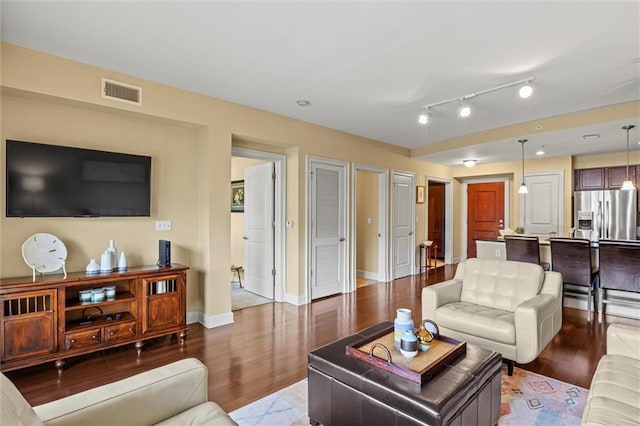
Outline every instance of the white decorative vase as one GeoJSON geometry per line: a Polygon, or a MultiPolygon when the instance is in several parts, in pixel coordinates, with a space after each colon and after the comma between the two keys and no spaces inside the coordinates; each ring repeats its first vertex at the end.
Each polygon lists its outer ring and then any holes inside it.
{"type": "MultiPolygon", "coordinates": [[[[117,266],[118,259],[118,255],[117,250],[114,244],[114,240],[109,240],[109,246],[106,251],[107,252],[111,254],[111,266],[112,270],[116,270],[117,266]]],[[[102,269],[104,270],[104,266],[102,269]]]]}
{"type": "Polygon", "coordinates": [[[414,330],[413,322],[411,317],[412,311],[406,308],[400,308],[396,310],[397,316],[394,322],[394,343],[397,349],[400,349],[401,339],[403,334],[407,331],[413,332],[414,330]]]}
{"type": "Polygon", "coordinates": [[[112,254],[112,253],[106,251],[101,255],[100,273],[109,273],[113,271],[112,254]]]}
{"type": "Polygon", "coordinates": [[[96,274],[100,272],[100,266],[97,262],[96,259],[92,258],[86,268],[86,274],[96,274]]]}
{"type": "Polygon", "coordinates": [[[124,250],[120,254],[119,259],[117,265],[117,270],[120,271],[126,271],[127,269],[127,263],[124,250]]]}

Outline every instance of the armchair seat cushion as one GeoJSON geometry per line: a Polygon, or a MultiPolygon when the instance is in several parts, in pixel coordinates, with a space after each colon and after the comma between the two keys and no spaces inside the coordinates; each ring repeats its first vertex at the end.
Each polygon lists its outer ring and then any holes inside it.
{"type": "Polygon", "coordinates": [[[437,324],[446,328],[454,330],[464,330],[468,334],[506,344],[512,345],[516,343],[516,338],[514,318],[514,312],[505,311],[467,302],[455,302],[444,305],[436,311],[435,320],[437,324]]]}

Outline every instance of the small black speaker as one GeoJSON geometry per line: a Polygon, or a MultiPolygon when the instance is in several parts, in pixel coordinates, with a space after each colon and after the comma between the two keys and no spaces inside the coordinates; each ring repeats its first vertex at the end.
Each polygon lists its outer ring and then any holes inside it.
{"type": "Polygon", "coordinates": [[[171,267],[171,242],[167,240],[159,240],[159,249],[158,262],[158,266],[163,267],[171,267]]]}

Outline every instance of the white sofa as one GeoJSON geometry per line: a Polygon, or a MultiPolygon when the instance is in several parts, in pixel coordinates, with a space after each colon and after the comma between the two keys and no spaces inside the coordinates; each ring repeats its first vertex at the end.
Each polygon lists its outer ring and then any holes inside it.
{"type": "Polygon", "coordinates": [[[423,288],[422,296],[422,317],[436,322],[442,334],[501,353],[504,359],[509,362],[509,375],[512,371],[513,362],[526,363],[533,361],[559,331],[562,324],[562,279],[560,273],[544,271],[540,265],[522,262],[472,258],[458,265],[455,277],[451,280],[423,288]]]}
{"type": "Polygon", "coordinates": [[[613,323],[607,328],[607,352],[599,362],[592,380],[588,398],[581,421],[581,425],[635,425],[640,424],[640,327],[613,323]]]}
{"type": "Polygon", "coordinates": [[[207,400],[207,386],[208,372],[206,366],[195,358],[185,359],[118,381],[32,408],[9,379],[4,374],[0,374],[0,424],[4,426],[75,425],[81,426],[116,425],[181,425],[235,425],[220,406],[207,400]]]}

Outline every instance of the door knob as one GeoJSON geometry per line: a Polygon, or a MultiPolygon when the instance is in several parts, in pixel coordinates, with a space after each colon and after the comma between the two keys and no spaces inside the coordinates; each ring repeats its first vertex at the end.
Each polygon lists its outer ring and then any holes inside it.
{"type": "Polygon", "coordinates": [[[345,240],[345,238],[344,237],[340,237],[339,241],[342,242],[346,241],[345,240]]]}
{"type": "Polygon", "coordinates": [[[246,240],[250,239],[246,236],[241,237],[244,239],[242,240],[246,240]]]}

